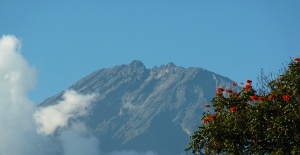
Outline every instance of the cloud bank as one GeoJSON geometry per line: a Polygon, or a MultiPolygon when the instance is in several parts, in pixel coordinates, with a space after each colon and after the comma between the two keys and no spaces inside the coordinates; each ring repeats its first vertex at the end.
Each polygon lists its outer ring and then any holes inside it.
{"type": "Polygon", "coordinates": [[[90,136],[81,134],[83,130],[79,130],[73,126],[68,126],[69,120],[88,114],[88,108],[96,96],[96,94],[82,95],[72,90],[66,91],[63,98],[65,99],[53,106],[37,109],[35,104],[27,97],[28,93],[36,85],[37,76],[35,68],[30,66],[26,60],[22,56],[20,51],[21,47],[20,41],[15,37],[11,35],[5,35],[0,38],[0,126],[0,155],[28,155],[41,154],[45,155],[60,154],[70,155],[72,146],[76,152],[91,150],[94,153],[98,153],[96,147],[95,147],[98,143],[96,139],[90,136]],[[52,134],[58,127],[63,128],[67,128],[58,134],[57,138],[48,135],[52,134]],[[73,142],[77,140],[87,145],[77,144],[73,142]]]}
{"type": "Polygon", "coordinates": [[[58,103],[58,104],[50,106],[45,107],[38,110],[34,115],[35,120],[40,124],[40,128],[38,129],[39,133],[42,133],[48,135],[54,133],[55,130],[60,127],[65,127],[68,125],[68,121],[72,118],[83,116],[88,114],[88,111],[91,104],[96,97],[96,94],[82,95],[78,94],[76,91],[72,90],[68,90],[64,93],[63,98],[63,100],[58,103]]]}
{"type": "MultiPolygon", "coordinates": [[[[37,108],[35,104],[28,97],[28,92],[36,86],[37,76],[36,68],[30,66],[21,54],[21,42],[15,36],[9,35],[3,35],[0,39],[0,126],[0,155],[83,155],[102,155],[99,149],[100,144],[97,138],[92,135],[90,131],[83,122],[79,122],[77,118],[88,115],[90,107],[97,96],[96,94],[88,94],[86,95],[80,94],[73,90],[66,90],[63,96],[63,100],[51,106],[37,108]]],[[[108,155],[157,155],[151,152],[140,153],[133,151],[115,151],[108,155]]]]}
{"type": "Polygon", "coordinates": [[[36,105],[27,98],[27,92],[34,87],[36,79],[36,72],[34,68],[29,66],[25,59],[20,55],[20,42],[15,36],[3,36],[0,40],[0,110],[0,154],[16,155],[21,154],[19,155],[51,153],[54,153],[47,149],[47,145],[51,146],[47,138],[40,136],[36,131],[36,124],[32,116],[36,109],[36,105]]]}

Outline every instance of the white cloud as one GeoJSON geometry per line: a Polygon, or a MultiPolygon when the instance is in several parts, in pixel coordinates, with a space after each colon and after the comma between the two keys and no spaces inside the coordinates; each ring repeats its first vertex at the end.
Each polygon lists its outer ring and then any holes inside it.
{"type": "Polygon", "coordinates": [[[50,135],[54,133],[59,128],[64,128],[59,132],[57,137],[61,144],[65,155],[81,155],[85,154],[92,155],[99,155],[99,144],[98,139],[87,133],[89,133],[84,123],[80,122],[70,122],[70,120],[83,116],[87,115],[92,103],[97,95],[95,94],[82,95],[73,90],[67,90],[63,96],[63,100],[54,105],[45,107],[38,109],[34,115],[35,120],[39,125],[38,132],[45,135],[50,135]]]}
{"type": "Polygon", "coordinates": [[[22,56],[20,50],[20,41],[15,37],[11,35],[5,35],[0,38],[0,127],[0,155],[25,155],[42,154],[44,155],[61,154],[69,155],[69,152],[72,152],[72,148],[78,152],[90,150],[96,153],[98,146],[97,139],[87,134],[83,134],[86,130],[84,126],[77,122],[75,125],[68,127],[68,123],[70,119],[85,115],[88,113],[88,108],[96,95],[82,95],[72,90],[67,91],[64,95],[64,100],[53,106],[37,109],[35,104],[27,97],[28,93],[35,85],[37,78],[37,76],[35,68],[30,66],[22,56]],[[65,127],[68,129],[61,132],[58,138],[53,136],[47,136],[47,134],[52,134],[57,127],[65,127]],[[38,130],[45,134],[40,134],[36,131],[38,130]],[[78,140],[78,144],[74,142],[78,140]]]}
{"type": "Polygon", "coordinates": [[[40,126],[38,130],[40,134],[41,133],[48,135],[54,133],[56,129],[60,127],[62,128],[67,126],[70,119],[79,117],[88,114],[89,107],[91,107],[91,103],[95,100],[96,94],[94,94],[82,95],[73,90],[68,90],[64,93],[63,97],[64,99],[57,104],[50,106],[44,107],[40,109],[38,109],[34,115],[34,117],[36,121],[40,126]]]}
{"type": "Polygon", "coordinates": [[[20,55],[20,43],[16,37],[9,35],[5,35],[0,38],[0,109],[0,154],[20,155],[39,154],[43,154],[47,151],[47,148],[41,148],[48,145],[49,141],[43,137],[36,133],[36,125],[32,115],[36,109],[36,105],[27,98],[27,92],[34,87],[36,79],[36,72],[34,68],[29,66],[26,60],[20,55]]]}
{"type": "Polygon", "coordinates": [[[11,100],[17,102],[26,98],[28,91],[34,87],[36,82],[37,77],[36,70],[32,67],[30,67],[26,60],[22,56],[20,52],[20,41],[16,37],[9,35],[4,35],[0,40],[0,76],[1,84],[0,82],[1,94],[3,96],[9,96],[11,100]]]}

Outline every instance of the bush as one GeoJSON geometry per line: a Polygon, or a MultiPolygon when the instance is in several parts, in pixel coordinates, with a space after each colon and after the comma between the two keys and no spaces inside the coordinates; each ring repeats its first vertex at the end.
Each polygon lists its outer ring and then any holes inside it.
{"type": "MultiPolygon", "coordinates": [[[[237,84],[233,83],[232,89],[217,88],[216,97],[212,99],[213,111],[208,110],[204,114],[202,119],[203,123],[195,133],[190,137],[191,141],[186,150],[192,150],[193,154],[232,154],[236,155],[241,154],[289,154],[300,155],[300,104],[299,100],[300,96],[300,58],[296,58],[289,65],[282,75],[275,79],[270,81],[267,85],[270,91],[263,93],[257,93],[252,87],[252,81],[248,79],[240,92],[236,88],[237,84]]],[[[208,104],[204,107],[210,108],[208,104]]]]}

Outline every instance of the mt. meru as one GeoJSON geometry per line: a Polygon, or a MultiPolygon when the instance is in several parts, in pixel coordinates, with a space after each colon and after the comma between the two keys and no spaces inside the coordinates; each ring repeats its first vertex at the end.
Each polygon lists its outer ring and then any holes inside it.
{"type": "MultiPolygon", "coordinates": [[[[108,153],[112,151],[133,150],[143,152],[152,151],[160,155],[176,155],[185,154],[184,150],[189,142],[189,137],[201,122],[202,114],[204,110],[204,105],[208,103],[215,96],[216,88],[220,86],[229,88],[233,81],[227,78],[204,69],[191,67],[187,68],[177,66],[171,63],[150,69],[145,68],[144,64],[138,60],[134,60],[129,65],[121,65],[110,68],[101,69],[90,74],[77,82],[69,88],[83,94],[95,93],[100,94],[91,108],[90,112],[87,116],[80,118],[93,132],[100,141],[100,146],[101,151],[108,153]]],[[[55,104],[62,99],[63,92],[58,94],[45,100],[40,106],[43,107],[55,104]]]]}

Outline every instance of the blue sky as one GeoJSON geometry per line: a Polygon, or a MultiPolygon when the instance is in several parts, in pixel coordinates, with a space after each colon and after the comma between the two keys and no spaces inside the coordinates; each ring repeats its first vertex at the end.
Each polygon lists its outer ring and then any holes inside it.
{"type": "Polygon", "coordinates": [[[248,79],[256,80],[262,68],[267,72],[276,72],[293,57],[300,57],[300,1],[265,0],[249,1],[239,0],[235,1],[169,0],[156,0],[148,1],[144,0],[76,1],[34,1],[24,0],[20,1],[8,0],[1,0],[0,5],[0,35],[8,34],[17,36],[22,42],[22,55],[38,70],[39,78],[37,86],[30,94],[31,98],[37,103],[65,89],[88,74],[98,69],[111,67],[122,64],[127,64],[136,59],[141,60],[147,68],[150,68],[171,62],[179,66],[190,67],[201,67],[227,77],[238,82],[248,79]]]}

